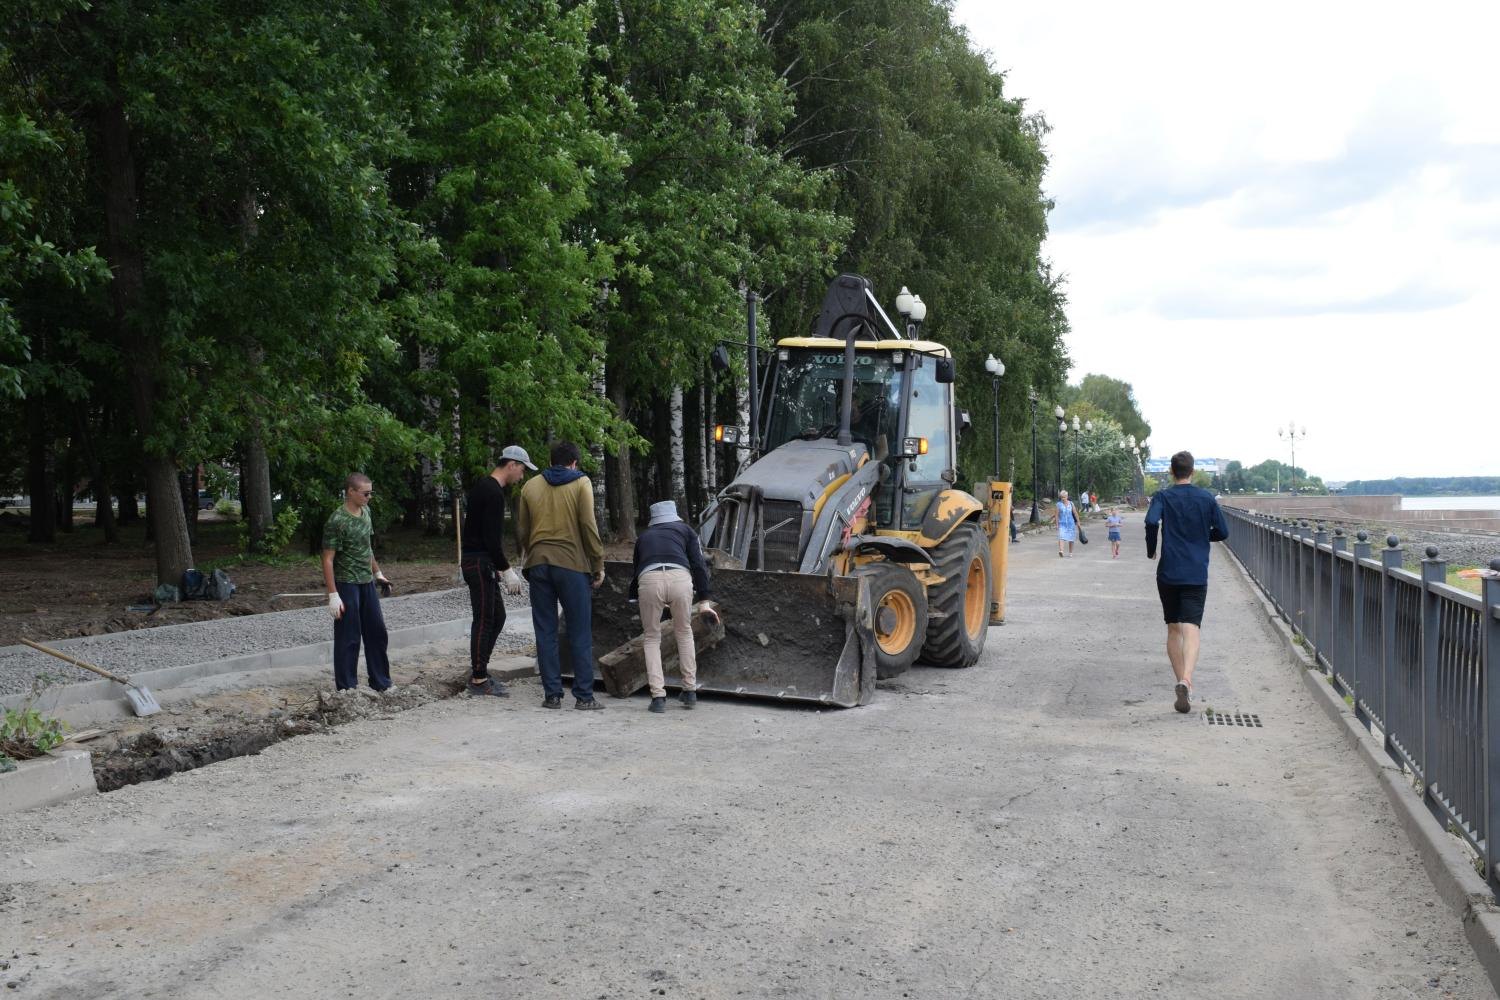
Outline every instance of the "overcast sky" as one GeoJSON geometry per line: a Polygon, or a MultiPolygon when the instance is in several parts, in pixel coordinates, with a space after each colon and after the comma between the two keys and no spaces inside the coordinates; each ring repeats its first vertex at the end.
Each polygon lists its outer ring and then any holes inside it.
{"type": "Polygon", "coordinates": [[[1308,429],[1296,462],[1314,474],[1335,480],[1421,475],[1500,475],[1500,330],[1500,108],[1500,4],[1263,3],[1251,6],[1193,2],[1020,4],[958,0],[954,15],[1007,78],[1007,91],[1049,124],[1047,194],[1056,201],[1046,253],[1067,280],[1071,382],[1096,371],[1132,382],[1159,456],[1179,450],[1251,463],[1289,455],[1276,433],[1292,419],[1308,429]]]}

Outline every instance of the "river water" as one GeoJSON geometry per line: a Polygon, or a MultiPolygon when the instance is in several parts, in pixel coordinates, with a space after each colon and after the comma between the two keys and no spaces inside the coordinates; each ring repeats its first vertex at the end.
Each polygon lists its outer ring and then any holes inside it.
{"type": "Polygon", "coordinates": [[[1402,497],[1402,510],[1465,510],[1500,511],[1500,496],[1443,496],[1441,497],[1402,497]]]}

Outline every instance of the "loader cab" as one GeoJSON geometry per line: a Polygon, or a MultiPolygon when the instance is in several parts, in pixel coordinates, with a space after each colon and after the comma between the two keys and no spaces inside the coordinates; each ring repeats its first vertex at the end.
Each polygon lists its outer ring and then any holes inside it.
{"type": "MultiPolygon", "coordinates": [[[[947,349],[930,341],[856,341],[855,372],[851,434],[855,442],[865,445],[873,459],[887,467],[874,498],[875,521],[881,530],[912,530],[919,525],[935,493],[950,485],[955,477],[956,449],[951,373],[940,374],[940,361],[949,357],[947,349]],[[911,438],[926,439],[926,453],[902,457],[902,442],[911,438]]],[[[777,344],[767,382],[764,447],[768,452],[797,439],[814,440],[833,436],[838,429],[844,343],[825,338],[788,338],[777,344]]]]}

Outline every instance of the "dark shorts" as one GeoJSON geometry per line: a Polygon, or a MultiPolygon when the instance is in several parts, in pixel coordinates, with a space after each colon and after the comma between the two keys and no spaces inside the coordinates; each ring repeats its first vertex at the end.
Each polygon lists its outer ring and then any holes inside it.
{"type": "Polygon", "coordinates": [[[1180,623],[1201,626],[1206,601],[1207,585],[1180,585],[1158,582],[1158,590],[1163,609],[1164,621],[1168,624],[1180,623]]]}

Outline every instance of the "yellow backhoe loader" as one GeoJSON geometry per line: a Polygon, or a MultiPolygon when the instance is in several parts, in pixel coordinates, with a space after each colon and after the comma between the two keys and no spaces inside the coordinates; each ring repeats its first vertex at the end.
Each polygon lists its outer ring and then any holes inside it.
{"type": "MultiPolygon", "coordinates": [[[[1010,483],[984,481],[971,492],[956,487],[958,439],[969,419],[954,400],[955,365],[951,352],[941,344],[908,336],[887,318],[866,278],[842,274],[828,288],[813,335],[778,340],[763,373],[766,399],[751,406],[753,428],[717,428],[722,444],[749,444],[750,457],[705,513],[698,530],[713,568],[714,596],[723,617],[723,631],[697,659],[700,690],[854,707],[873,697],[876,679],[897,676],[919,659],[939,667],[970,667],[981,656],[990,624],[1003,624],[1005,571],[1011,499],[1010,483]]],[[[632,565],[610,562],[593,611],[594,650],[601,660],[640,632],[635,606],[626,601],[632,565]]],[[[607,662],[599,670],[613,694],[632,694],[640,678],[612,677],[607,662]]],[[[758,373],[752,332],[752,384],[758,373]]]]}

